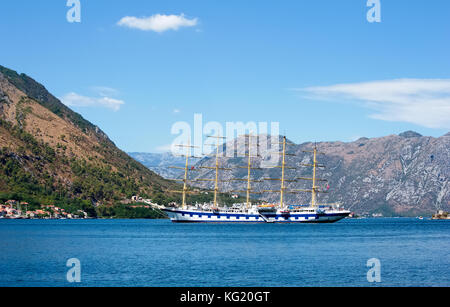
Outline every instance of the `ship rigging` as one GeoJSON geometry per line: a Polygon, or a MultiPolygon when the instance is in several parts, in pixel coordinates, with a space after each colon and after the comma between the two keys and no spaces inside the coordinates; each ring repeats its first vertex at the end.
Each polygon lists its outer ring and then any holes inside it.
{"type": "Polygon", "coordinates": [[[277,144],[282,150],[272,154],[281,155],[281,165],[272,167],[281,169],[281,178],[265,178],[261,180],[252,180],[252,170],[264,170],[254,165],[254,159],[259,158],[258,151],[258,137],[251,134],[244,136],[248,143],[247,160],[247,166],[237,166],[238,169],[247,169],[247,179],[235,178],[227,180],[220,180],[220,172],[230,171],[234,169],[222,167],[220,161],[220,154],[221,140],[226,139],[220,136],[210,136],[209,138],[215,139],[215,166],[202,166],[197,169],[189,166],[189,160],[192,149],[197,147],[189,145],[178,145],[178,147],[185,148],[187,152],[183,155],[186,159],[184,170],[183,187],[183,191],[170,191],[183,194],[181,207],[160,207],[169,217],[174,222],[209,223],[329,223],[336,222],[350,215],[350,211],[345,210],[340,203],[328,204],[319,204],[316,198],[320,194],[329,192],[319,189],[317,182],[327,182],[327,180],[317,178],[317,170],[326,167],[318,162],[317,156],[324,154],[319,152],[316,145],[309,151],[304,152],[313,154],[313,164],[300,164],[299,167],[312,167],[312,177],[287,178],[287,170],[295,170],[299,168],[287,165],[287,157],[294,155],[287,152],[287,147],[292,144],[288,142],[286,137],[283,137],[282,142],[277,144]],[[206,178],[196,178],[192,183],[209,182],[213,184],[214,197],[212,203],[202,205],[198,204],[192,205],[187,205],[187,195],[199,193],[189,189],[189,172],[193,170],[197,171],[202,169],[214,171],[214,179],[206,178]],[[246,204],[236,204],[231,207],[220,206],[218,199],[220,191],[218,183],[240,181],[245,182],[247,186],[246,190],[228,191],[233,193],[246,194],[246,204]],[[253,204],[251,198],[251,194],[267,194],[270,193],[280,193],[280,202],[276,205],[265,204],[261,205],[253,204]],[[311,204],[287,204],[286,199],[286,194],[297,194],[306,192],[311,194],[311,204]],[[265,181],[280,181],[280,190],[263,190],[259,192],[254,190],[253,183],[260,183],[265,181]],[[288,189],[287,184],[305,180],[313,182],[311,189],[288,189]],[[254,145],[251,140],[257,140],[254,145]]]}

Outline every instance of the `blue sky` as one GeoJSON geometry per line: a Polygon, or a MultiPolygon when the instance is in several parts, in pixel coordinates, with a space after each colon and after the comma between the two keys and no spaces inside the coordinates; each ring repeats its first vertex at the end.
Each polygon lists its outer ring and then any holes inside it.
{"type": "Polygon", "coordinates": [[[203,120],[221,122],[280,121],[280,130],[295,142],[340,140],[349,141],[362,136],[374,137],[414,130],[426,135],[441,136],[450,130],[450,17],[450,2],[446,0],[381,0],[381,23],[369,23],[366,18],[367,11],[366,0],[335,1],[331,0],[300,1],[296,0],[271,1],[143,0],[125,1],[81,0],[81,23],[69,23],[66,19],[66,0],[31,1],[27,0],[5,0],[0,2],[0,64],[31,76],[43,84],[55,95],[73,104],[72,108],[103,129],[118,146],[127,151],[154,152],[172,142],[171,127],[177,121],[193,122],[194,113],[203,113],[203,120]],[[157,14],[179,18],[168,22],[179,22],[179,29],[157,28],[148,18],[157,14]],[[128,16],[136,18],[149,27],[130,27],[130,19],[119,25],[119,21],[128,16]]]}

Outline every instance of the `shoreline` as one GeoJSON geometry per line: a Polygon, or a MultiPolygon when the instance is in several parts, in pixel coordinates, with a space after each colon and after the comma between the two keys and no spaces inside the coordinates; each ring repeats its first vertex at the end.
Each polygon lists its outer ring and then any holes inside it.
{"type": "MultiPolygon", "coordinates": [[[[127,220],[131,221],[136,220],[142,220],[161,221],[166,220],[170,221],[170,218],[85,218],[73,219],[43,218],[42,219],[38,218],[8,218],[0,217],[0,221],[5,220],[11,221],[24,220],[31,220],[35,221],[39,220],[46,221],[69,221],[102,220],[127,220]]],[[[350,218],[346,218],[342,220],[385,220],[389,219],[394,220],[405,219],[412,220],[412,219],[420,221],[445,221],[450,219],[434,219],[431,217],[425,217],[421,219],[417,217],[399,216],[401,217],[370,217],[350,218]]],[[[201,222],[197,224],[202,224],[201,222]]]]}

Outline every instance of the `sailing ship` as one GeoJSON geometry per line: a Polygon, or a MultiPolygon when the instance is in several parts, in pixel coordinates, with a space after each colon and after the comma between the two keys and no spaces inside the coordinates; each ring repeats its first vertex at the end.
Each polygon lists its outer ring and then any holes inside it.
{"type": "Polygon", "coordinates": [[[177,145],[186,149],[186,162],[184,170],[183,187],[183,191],[171,191],[182,194],[182,202],[181,207],[168,207],[162,206],[158,208],[165,212],[174,223],[333,223],[348,217],[351,212],[344,209],[340,203],[328,204],[322,204],[317,201],[318,194],[328,192],[321,190],[316,183],[325,180],[316,178],[316,170],[325,167],[317,161],[318,151],[316,146],[309,153],[313,153],[313,163],[300,165],[314,168],[312,178],[296,178],[290,179],[286,178],[286,171],[294,168],[287,165],[287,148],[289,144],[286,137],[277,145],[282,145],[282,151],[273,154],[281,155],[281,165],[274,167],[281,169],[281,178],[264,178],[263,181],[281,181],[280,190],[272,190],[254,191],[252,183],[262,181],[252,179],[252,170],[261,170],[253,165],[253,159],[259,155],[252,155],[252,147],[251,140],[257,137],[250,134],[245,136],[248,140],[247,166],[238,167],[247,169],[248,173],[247,179],[233,179],[225,181],[243,181],[247,183],[247,189],[242,191],[232,191],[233,193],[246,194],[246,204],[236,204],[231,207],[224,206],[220,207],[218,202],[219,188],[219,172],[224,171],[231,171],[232,169],[220,167],[220,141],[226,138],[218,136],[209,137],[217,140],[216,147],[215,166],[211,167],[204,166],[199,168],[215,171],[215,179],[194,179],[195,182],[209,181],[214,183],[214,198],[212,203],[200,205],[187,205],[187,195],[198,193],[189,189],[189,171],[197,170],[189,165],[189,159],[194,146],[189,145],[177,145]],[[280,202],[276,205],[265,204],[261,205],[253,204],[251,198],[251,194],[264,194],[267,193],[280,193],[280,202]],[[304,192],[311,193],[311,203],[305,205],[297,204],[288,204],[285,200],[286,194],[295,194],[304,192]],[[287,183],[292,182],[297,182],[301,180],[307,180],[312,182],[312,188],[308,190],[288,190],[287,183]]]}

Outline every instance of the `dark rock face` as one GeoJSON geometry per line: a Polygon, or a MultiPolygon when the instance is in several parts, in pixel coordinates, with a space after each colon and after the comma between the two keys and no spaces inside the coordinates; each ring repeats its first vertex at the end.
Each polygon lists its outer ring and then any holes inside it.
{"type": "MultiPolygon", "coordinates": [[[[0,88],[0,118],[3,115],[4,111],[4,104],[9,104],[10,102],[9,96],[0,88]]],[[[3,76],[0,72],[0,81],[3,77],[3,76]]]]}
{"type": "MultiPolygon", "coordinates": [[[[327,168],[320,170],[318,176],[329,181],[330,190],[328,194],[321,194],[319,197],[321,202],[343,202],[346,207],[361,214],[381,213],[386,216],[397,215],[409,216],[433,214],[437,209],[450,210],[450,137],[444,136],[439,138],[425,137],[413,132],[407,132],[399,136],[389,136],[380,138],[359,140],[351,143],[331,142],[317,144],[320,151],[327,154],[318,158],[327,168]]],[[[312,150],[314,143],[288,146],[288,152],[295,155],[287,157],[287,164],[296,169],[287,171],[286,178],[311,177],[312,169],[300,165],[312,163],[311,154],[303,152],[312,150]]],[[[247,178],[247,171],[236,167],[246,166],[247,158],[236,157],[234,158],[221,158],[221,167],[234,169],[220,174],[222,179],[247,178]]],[[[277,168],[253,171],[253,179],[280,178],[281,171],[277,168]]],[[[255,190],[279,190],[281,184],[277,181],[264,181],[253,185],[255,190]]],[[[288,194],[287,201],[293,203],[310,203],[310,194],[288,194]]],[[[244,188],[241,182],[225,182],[221,184],[221,191],[241,190],[244,188]]],[[[288,189],[297,189],[308,188],[310,183],[299,182],[288,183],[288,189]]],[[[279,202],[279,194],[264,194],[262,198],[269,201],[279,202]]],[[[195,177],[213,178],[214,172],[210,170],[203,170],[195,177]]],[[[199,162],[198,166],[213,166],[215,159],[207,158],[199,162]]],[[[268,152],[258,152],[263,158],[254,159],[255,166],[260,166],[268,152]]],[[[239,141],[237,152],[249,151],[244,142],[239,141]]],[[[206,182],[202,187],[211,188],[206,182]]],[[[327,189],[327,184],[321,183],[327,189]]]]}
{"type": "MultiPolygon", "coordinates": [[[[8,95],[0,88],[0,117],[3,113],[4,109],[4,104],[10,104],[11,102],[8,95]]],[[[4,78],[3,74],[0,71],[0,80],[1,82],[4,78]]]]}
{"type": "Polygon", "coordinates": [[[398,135],[405,138],[409,138],[422,137],[422,135],[416,132],[412,131],[408,131],[404,132],[398,135]]]}
{"type": "Polygon", "coordinates": [[[3,105],[7,103],[9,103],[9,98],[5,93],[4,94],[2,90],[0,90],[0,116],[2,116],[4,111],[4,107],[3,105]]]}

